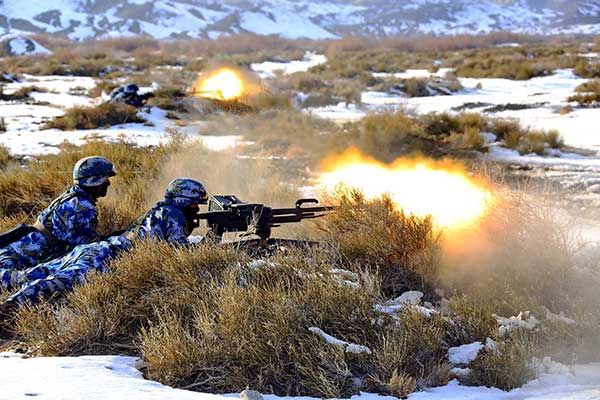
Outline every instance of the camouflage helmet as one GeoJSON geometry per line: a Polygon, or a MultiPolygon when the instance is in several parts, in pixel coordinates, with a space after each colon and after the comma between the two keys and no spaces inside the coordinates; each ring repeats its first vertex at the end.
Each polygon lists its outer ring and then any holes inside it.
{"type": "Polygon", "coordinates": [[[130,94],[137,93],[139,90],[139,86],[134,83],[132,83],[125,86],[123,91],[128,94],[130,94]]]}
{"type": "Polygon", "coordinates": [[[169,183],[165,192],[165,201],[178,207],[186,207],[192,204],[205,204],[207,200],[207,192],[201,183],[192,179],[186,178],[176,178],[169,183]]]}
{"type": "Polygon", "coordinates": [[[91,157],[86,157],[79,160],[74,167],[73,172],[73,177],[74,183],[87,187],[94,186],[101,186],[108,178],[116,175],[116,171],[114,165],[106,158],[99,156],[89,156],[91,157]]]}

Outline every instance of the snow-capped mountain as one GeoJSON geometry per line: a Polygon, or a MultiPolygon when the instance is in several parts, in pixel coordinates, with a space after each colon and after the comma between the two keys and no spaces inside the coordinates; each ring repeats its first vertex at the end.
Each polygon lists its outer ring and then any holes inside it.
{"type": "Polygon", "coordinates": [[[350,35],[375,36],[379,37],[423,33],[443,34],[480,33],[502,30],[524,33],[548,34],[557,33],[600,33],[600,0],[352,0],[348,1],[332,0],[109,0],[0,0],[0,33],[44,32],[62,34],[74,39],[95,37],[146,34],[157,38],[174,37],[214,37],[224,34],[247,32],[293,38],[335,38],[350,35]]]}

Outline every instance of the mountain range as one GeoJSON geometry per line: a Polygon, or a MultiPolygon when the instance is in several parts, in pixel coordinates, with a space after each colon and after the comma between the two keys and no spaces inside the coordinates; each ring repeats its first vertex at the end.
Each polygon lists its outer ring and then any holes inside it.
{"type": "Polygon", "coordinates": [[[247,32],[291,38],[330,39],[346,36],[363,36],[378,37],[427,34],[473,34],[500,31],[534,34],[600,34],[600,0],[353,0],[348,1],[330,0],[153,0],[0,0],[0,32],[14,34],[43,32],[64,35],[72,39],[123,36],[145,34],[156,38],[197,37],[213,38],[223,35],[247,32]]]}

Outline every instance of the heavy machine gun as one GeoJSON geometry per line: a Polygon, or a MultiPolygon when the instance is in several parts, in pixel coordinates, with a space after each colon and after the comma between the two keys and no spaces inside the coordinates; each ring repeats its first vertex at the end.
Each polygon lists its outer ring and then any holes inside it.
{"type": "Polygon", "coordinates": [[[225,232],[244,232],[244,236],[251,235],[257,235],[264,243],[271,237],[271,228],[280,226],[282,224],[299,222],[304,219],[312,219],[321,217],[338,208],[334,206],[302,207],[306,204],[318,204],[318,200],[313,198],[297,200],[294,208],[273,208],[257,203],[245,203],[234,195],[214,195],[209,197],[208,204],[208,211],[197,215],[199,220],[206,220],[209,231],[209,236],[221,240],[225,232]]]}

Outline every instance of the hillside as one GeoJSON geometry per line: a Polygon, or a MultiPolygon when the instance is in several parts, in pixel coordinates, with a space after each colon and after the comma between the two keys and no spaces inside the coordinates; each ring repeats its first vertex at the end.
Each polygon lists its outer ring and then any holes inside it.
{"type": "Polygon", "coordinates": [[[596,0],[517,0],[513,1],[489,0],[482,1],[468,0],[413,0],[399,3],[391,0],[360,0],[352,2],[336,1],[319,2],[314,0],[289,1],[261,0],[159,0],[155,1],[133,0],[58,0],[51,2],[40,0],[29,0],[27,8],[18,0],[0,0],[0,32],[23,33],[45,32],[67,35],[71,39],[144,34],[157,38],[176,37],[216,37],[222,34],[245,32],[294,38],[326,39],[354,35],[385,37],[398,35],[480,33],[502,30],[532,34],[581,33],[599,33],[600,2],[596,0]]]}

